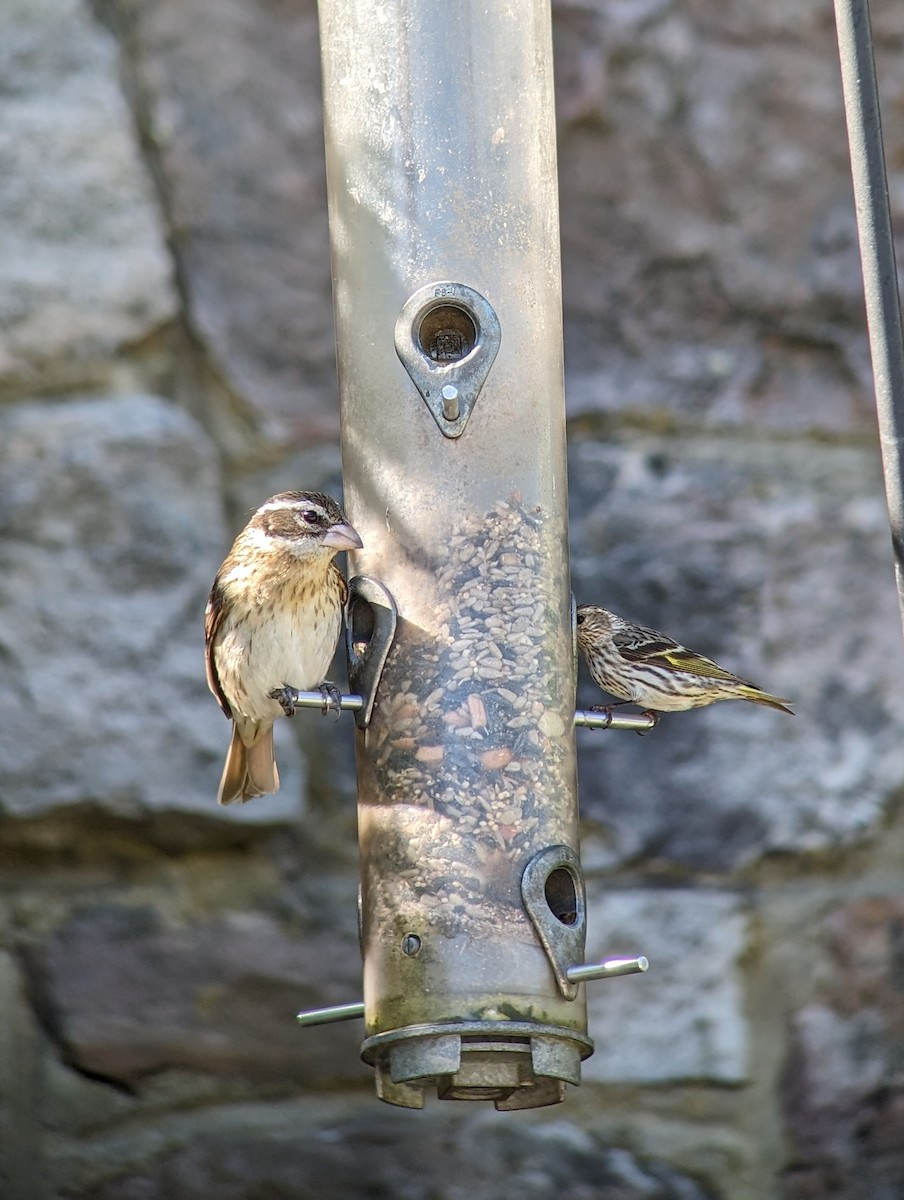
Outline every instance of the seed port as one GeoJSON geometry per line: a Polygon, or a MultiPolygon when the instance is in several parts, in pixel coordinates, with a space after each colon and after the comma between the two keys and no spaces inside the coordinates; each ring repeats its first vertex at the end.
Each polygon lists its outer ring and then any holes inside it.
{"type": "Polygon", "coordinates": [[[373,607],[365,598],[359,595],[354,595],[350,600],[348,611],[348,624],[350,633],[349,642],[352,654],[356,660],[360,660],[366,652],[374,634],[375,622],[373,607]]]}
{"type": "Polygon", "coordinates": [[[558,867],[550,873],[546,880],[544,891],[545,897],[551,911],[558,921],[567,926],[574,926],[578,919],[578,908],[577,891],[574,879],[570,871],[564,867],[558,867]]]}
{"type": "Polygon", "coordinates": [[[443,304],[429,310],[418,325],[417,340],[422,353],[434,362],[443,363],[461,361],[471,353],[479,339],[479,329],[470,313],[457,305],[443,304]]]}
{"type": "Polygon", "coordinates": [[[398,615],[394,599],[386,587],[377,580],[365,575],[353,576],[348,582],[349,596],[346,607],[345,636],[346,654],[350,689],[360,697],[360,706],[356,709],[355,720],[360,730],[369,726],[375,700],[376,690],[395,635],[398,615]]]}
{"type": "Polygon", "coordinates": [[[577,984],[569,980],[568,971],[574,964],[583,962],[585,948],[586,908],[582,870],[577,852],[565,844],[555,844],[538,851],[527,863],[522,874],[521,889],[525,909],[552,967],[560,993],[566,1000],[575,1000],[578,991],[577,984]]]}
{"type": "Polygon", "coordinates": [[[444,437],[455,440],[463,434],[495,360],[501,342],[501,328],[498,316],[484,296],[465,284],[444,279],[429,283],[415,291],[404,304],[395,326],[395,347],[401,362],[444,437]]]}

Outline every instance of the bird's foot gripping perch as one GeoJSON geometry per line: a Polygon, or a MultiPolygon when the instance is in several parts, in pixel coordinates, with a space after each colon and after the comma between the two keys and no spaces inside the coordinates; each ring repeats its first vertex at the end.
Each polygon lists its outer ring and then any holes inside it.
{"type": "Polygon", "coordinates": [[[340,688],[335,684],[328,680],[322,680],[317,687],[323,697],[323,701],[322,714],[325,715],[331,709],[334,713],[337,720],[340,717],[342,693],[340,688]]]}
{"type": "MultiPolygon", "coordinates": [[[[281,688],[274,689],[268,693],[269,697],[279,703],[287,717],[293,717],[298,706],[308,707],[310,701],[302,704],[300,691],[288,684],[284,684],[281,688]]],[[[324,715],[332,709],[338,720],[342,707],[342,693],[340,687],[328,680],[323,680],[314,690],[322,696],[322,711],[324,715]]]]}
{"type": "Polygon", "coordinates": [[[594,705],[590,706],[589,711],[593,713],[599,713],[605,715],[608,719],[608,723],[601,728],[609,728],[612,723],[614,705],[594,705]]]}
{"type": "MultiPolygon", "coordinates": [[[[648,718],[653,722],[650,728],[654,728],[659,723],[661,715],[660,713],[650,710],[645,710],[640,715],[648,718]]],[[[636,730],[637,736],[643,736],[651,730],[646,729],[644,730],[636,730]]]]}
{"type": "Polygon", "coordinates": [[[281,688],[271,690],[268,694],[270,698],[278,702],[282,708],[286,717],[293,717],[295,713],[299,698],[299,694],[298,690],[285,683],[281,688]]]}
{"type": "MultiPolygon", "coordinates": [[[[594,705],[590,707],[589,712],[604,714],[608,719],[608,723],[600,727],[606,729],[611,727],[614,715],[613,709],[631,701],[619,701],[604,705],[594,705]]],[[[650,710],[646,710],[638,715],[649,719],[652,723],[648,728],[634,730],[641,737],[647,733],[658,724],[661,714],[650,710]]]]}

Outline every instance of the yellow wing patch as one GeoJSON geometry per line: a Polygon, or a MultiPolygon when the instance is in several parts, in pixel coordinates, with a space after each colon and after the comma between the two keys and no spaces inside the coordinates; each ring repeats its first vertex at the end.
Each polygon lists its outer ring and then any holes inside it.
{"type": "Polygon", "coordinates": [[[706,657],[695,653],[682,647],[676,647],[672,649],[666,649],[650,655],[650,659],[663,658],[673,668],[700,677],[727,680],[737,680],[738,677],[722,668],[706,657]]]}

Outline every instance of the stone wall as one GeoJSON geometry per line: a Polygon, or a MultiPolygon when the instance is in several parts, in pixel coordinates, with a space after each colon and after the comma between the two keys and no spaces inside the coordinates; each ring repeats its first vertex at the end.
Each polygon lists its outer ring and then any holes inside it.
{"type": "MultiPolygon", "coordinates": [[[[309,715],[279,729],[283,791],[235,812],[213,802],[228,730],[203,681],[201,617],[212,574],[247,510],[279,487],[340,487],[316,24],[313,0],[7,0],[0,8],[0,1158],[0,1195],[11,1200],[222,1200],[392,1197],[609,1200],[867,1200],[904,1195],[904,744],[904,665],[878,456],[831,6],[820,0],[561,0],[555,5],[575,592],[671,632],[797,702],[795,718],[735,704],[666,718],[652,736],[578,731],[592,953],[647,953],[650,973],[594,987],[589,1011],[597,1050],[563,1107],[519,1115],[435,1102],[415,1115],[376,1102],[354,1023],[301,1032],[294,1011],[359,996],[352,742],[348,726],[309,715]]],[[[873,3],[895,221],[904,230],[904,42],[896,0],[873,3]]]]}

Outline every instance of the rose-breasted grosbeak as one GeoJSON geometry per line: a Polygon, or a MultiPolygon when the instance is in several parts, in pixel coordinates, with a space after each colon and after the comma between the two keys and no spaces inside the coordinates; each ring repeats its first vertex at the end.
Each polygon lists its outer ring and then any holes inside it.
{"type": "Polygon", "coordinates": [[[233,733],[218,793],[218,803],[227,804],[278,791],[279,779],[273,753],[273,723],[281,714],[292,712],[291,703],[280,697],[284,689],[310,690],[318,688],[336,703],[339,689],[324,679],[338,642],[348,586],[333,560],[337,551],[361,548],[361,540],[333,499],[318,492],[290,491],[271,497],[256,511],[237,538],[215,577],[205,615],[207,681],[225,714],[233,720],[233,733]]]}

